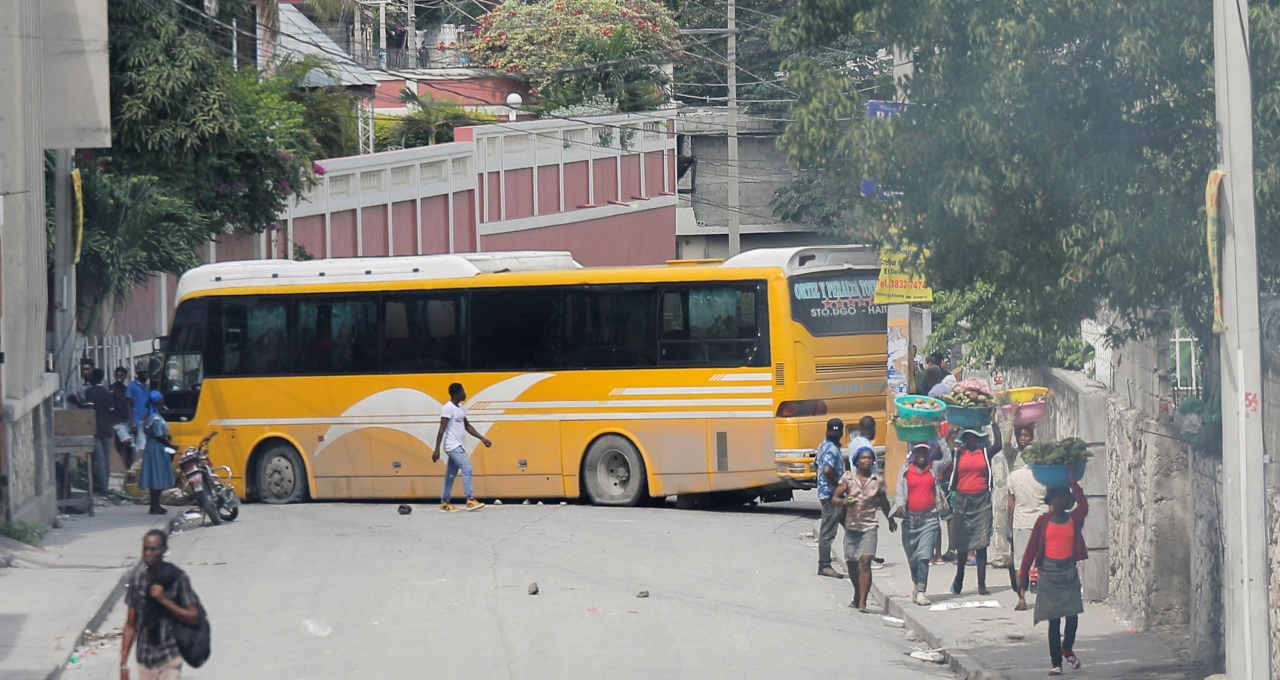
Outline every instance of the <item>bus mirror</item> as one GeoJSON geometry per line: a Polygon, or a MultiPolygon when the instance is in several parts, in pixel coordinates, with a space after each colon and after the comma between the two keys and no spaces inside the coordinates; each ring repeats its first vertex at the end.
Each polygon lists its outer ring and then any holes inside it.
{"type": "Polygon", "coordinates": [[[168,341],[168,336],[160,336],[153,339],[152,344],[152,350],[155,352],[166,352],[168,341]]]}

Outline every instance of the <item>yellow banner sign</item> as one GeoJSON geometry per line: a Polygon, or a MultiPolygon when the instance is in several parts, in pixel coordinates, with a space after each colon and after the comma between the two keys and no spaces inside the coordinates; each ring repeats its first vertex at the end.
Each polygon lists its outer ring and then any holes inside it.
{"type": "Polygon", "coordinates": [[[880,272],[873,303],[877,305],[920,303],[931,303],[933,299],[932,291],[916,264],[908,262],[906,254],[899,251],[885,248],[880,250],[880,272]]]}

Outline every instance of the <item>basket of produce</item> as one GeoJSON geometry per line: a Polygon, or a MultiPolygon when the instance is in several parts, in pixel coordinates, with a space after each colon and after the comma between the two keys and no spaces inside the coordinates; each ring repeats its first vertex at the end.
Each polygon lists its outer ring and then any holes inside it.
{"type": "Polygon", "coordinates": [[[1047,414],[1047,403],[1043,401],[1021,403],[1015,415],[1013,405],[1007,404],[1001,407],[1006,417],[1011,417],[1014,424],[1018,426],[1032,424],[1042,420],[1047,414]]]}
{"type": "Polygon", "coordinates": [[[899,440],[908,443],[930,442],[938,438],[938,421],[916,417],[910,417],[894,416],[891,420],[899,440]]]}
{"type": "Polygon", "coordinates": [[[1009,389],[1006,393],[1009,403],[1013,404],[1035,402],[1043,402],[1048,396],[1049,392],[1048,388],[1042,387],[1025,387],[1009,389]]]}
{"type": "Polygon", "coordinates": [[[911,395],[896,397],[894,401],[898,416],[902,418],[918,418],[935,423],[944,419],[946,406],[942,401],[925,396],[911,395]]]}
{"type": "Polygon", "coordinates": [[[991,423],[992,411],[996,404],[995,400],[981,381],[969,380],[957,384],[951,393],[942,395],[941,399],[947,406],[946,420],[954,425],[961,427],[982,427],[991,423]]]}
{"type": "Polygon", "coordinates": [[[1071,482],[1070,472],[1074,469],[1074,477],[1077,481],[1083,477],[1088,459],[1091,455],[1085,442],[1077,438],[1068,438],[1060,441],[1035,443],[1026,448],[1022,454],[1037,482],[1047,487],[1066,486],[1071,482]]]}

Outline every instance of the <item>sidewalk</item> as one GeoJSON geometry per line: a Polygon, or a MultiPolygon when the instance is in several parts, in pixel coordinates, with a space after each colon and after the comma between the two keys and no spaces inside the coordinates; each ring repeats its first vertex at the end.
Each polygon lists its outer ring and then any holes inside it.
{"type": "Polygon", "coordinates": [[[140,559],[141,536],[150,528],[162,528],[177,509],[172,507],[167,517],[148,516],[146,506],[129,504],[116,505],[109,503],[96,506],[96,516],[70,515],[61,529],[51,529],[38,549],[0,536],[0,563],[12,561],[12,567],[0,567],[0,672],[2,678],[43,680],[57,676],[86,628],[94,628],[110,609],[118,595],[118,587],[129,569],[140,559]]]}
{"type": "MultiPolygon", "coordinates": [[[[964,594],[954,597],[949,590],[956,568],[950,563],[931,567],[928,596],[933,603],[998,601],[999,608],[974,608],[937,611],[910,603],[911,583],[899,534],[890,533],[882,517],[877,551],[886,561],[884,569],[874,571],[872,591],[877,602],[885,604],[888,615],[904,619],[908,628],[932,648],[942,648],[959,677],[974,680],[1026,680],[1044,678],[1049,668],[1046,622],[1034,627],[1032,611],[1014,612],[1017,599],[1009,587],[1007,569],[988,568],[988,587],[993,594],[985,597],[976,594],[976,567],[967,567],[964,594]]],[[[1080,671],[1066,670],[1064,676],[1086,677],[1091,679],[1158,680],[1202,680],[1206,674],[1185,663],[1184,647],[1157,634],[1132,632],[1104,604],[1086,602],[1074,650],[1084,664],[1080,671]]],[[[1028,594],[1028,603],[1034,605],[1034,594],[1028,594]]]]}

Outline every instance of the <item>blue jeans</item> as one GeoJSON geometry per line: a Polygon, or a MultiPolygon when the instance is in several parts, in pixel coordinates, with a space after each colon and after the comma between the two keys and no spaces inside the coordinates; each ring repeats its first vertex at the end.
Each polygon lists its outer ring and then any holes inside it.
{"type": "Polygon", "coordinates": [[[453,484],[456,477],[461,470],[463,482],[463,488],[466,498],[473,498],[472,466],[463,447],[458,447],[446,452],[447,464],[442,495],[442,503],[449,503],[451,497],[453,484]]]}

